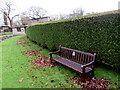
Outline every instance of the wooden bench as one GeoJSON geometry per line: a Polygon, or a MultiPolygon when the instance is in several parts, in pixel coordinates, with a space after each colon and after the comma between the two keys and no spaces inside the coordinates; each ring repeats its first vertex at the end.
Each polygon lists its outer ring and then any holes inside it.
{"type": "Polygon", "coordinates": [[[60,46],[58,51],[49,53],[50,57],[51,65],[53,62],[53,60],[70,68],[80,73],[82,77],[82,81],[85,81],[86,74],[90,73],[91,71],[93,76],[94,72],[94,67],[95,57],[96,53],[92,54],[76,50],[64,47],[62,47],[60,46]],[[59,56],[53,58],[52,55],[53,54],[58,54],[59,56]]]}

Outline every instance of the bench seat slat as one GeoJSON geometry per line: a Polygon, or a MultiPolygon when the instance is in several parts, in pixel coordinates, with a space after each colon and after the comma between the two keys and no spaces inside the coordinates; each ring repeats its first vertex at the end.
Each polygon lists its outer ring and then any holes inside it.
{"type": "MultiPolygon", "coordinates": [[[[71,61],[65,58],[58,56],[53,58],[52,59],[68,67],[77,71],[78,72],[83,73],[82,70],[81,65],[73,61],[71,61]]],[[[92,68],[88,67],[85,68],[85,73],[88,73],[92,71],[92,68]]]]}

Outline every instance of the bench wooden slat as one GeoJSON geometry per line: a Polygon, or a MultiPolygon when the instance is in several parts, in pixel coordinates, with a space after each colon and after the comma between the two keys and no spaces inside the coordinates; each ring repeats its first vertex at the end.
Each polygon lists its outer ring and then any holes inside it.
{"type": "Polygon", "coordinates": [[[72,49],[64,47],[61,47],[61,49],[66,49],[71,51],[80,53],[91,56],[95,56],[93,54],[85,52],[72,49]]]}
{"type": "MultiPolygon", "coordinates": [[[[52,59],[54,59],[54,60],[68,67],[77,71],[78,72],[83,73],[82,70],[81,66],[83,66],[73,61],[71,61],[65,58],[58,56],[52,59]]],[[[88,72],[92,71],[92,68],[88,67],[86,68],[85,69],[85,73],[90,73],[88,72]]]]}

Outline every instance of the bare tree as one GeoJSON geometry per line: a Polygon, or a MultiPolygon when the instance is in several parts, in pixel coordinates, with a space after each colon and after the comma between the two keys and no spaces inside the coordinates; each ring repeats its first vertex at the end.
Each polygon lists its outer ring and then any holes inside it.
{"type": "Polygon", "coordinates": [[[21,21],[22,25],[30,25],[30,21],[29,17],[25,16],[21,16],[21,21]]]}
{"type": "Polygon", "coordinates": [[[13,2],[9,1],[5,1],[3,7],[0,7],[0,12],[2,12],[6,17],[9,21],[11,29],[13,24],[13,19],[17,16],[19,16],[19,14],[17,14],[13,16],[11,16],[11,12],[16,9],[13,8],[14,5],[13,2]]]}
{"type": "Polygon", "coordinates": [[[23,13],[25,14],[29,17],[33,19],[37,19],[38,20],[42,17],[47,14],[47,11],[44,9],[40,7],[33,6],[29,8],[26,12],[27,13],[23,13]]]}
{"type": "Polygon", "coordinates": [[[68,18],[67,17],[67,15],[65,14],[60,14],[58,15],[59,19],[60,20],[68,18]]]}
{"type": "Polygon", "coordinates": [[[81,8],[77,8],[73,10],[71,16],[72,17],[83,16],[84,12],[85,11],[81,8]]]}

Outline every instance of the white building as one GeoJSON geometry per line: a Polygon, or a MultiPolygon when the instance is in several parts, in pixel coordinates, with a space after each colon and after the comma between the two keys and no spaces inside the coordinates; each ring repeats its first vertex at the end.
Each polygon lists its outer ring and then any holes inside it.
{"type": "Polygon", "coordinates": [[[38,19],[30,19],[30,25],[38,23],[41,23],[50,21],[50,17],[43,17],[41,18],[37,20],[38,19]]]}
{"type": "Polygon", "coordinates": [[[3,12],[2,14],[0,11],[0,26],[3,26],[4,24],[3,12]]]}

